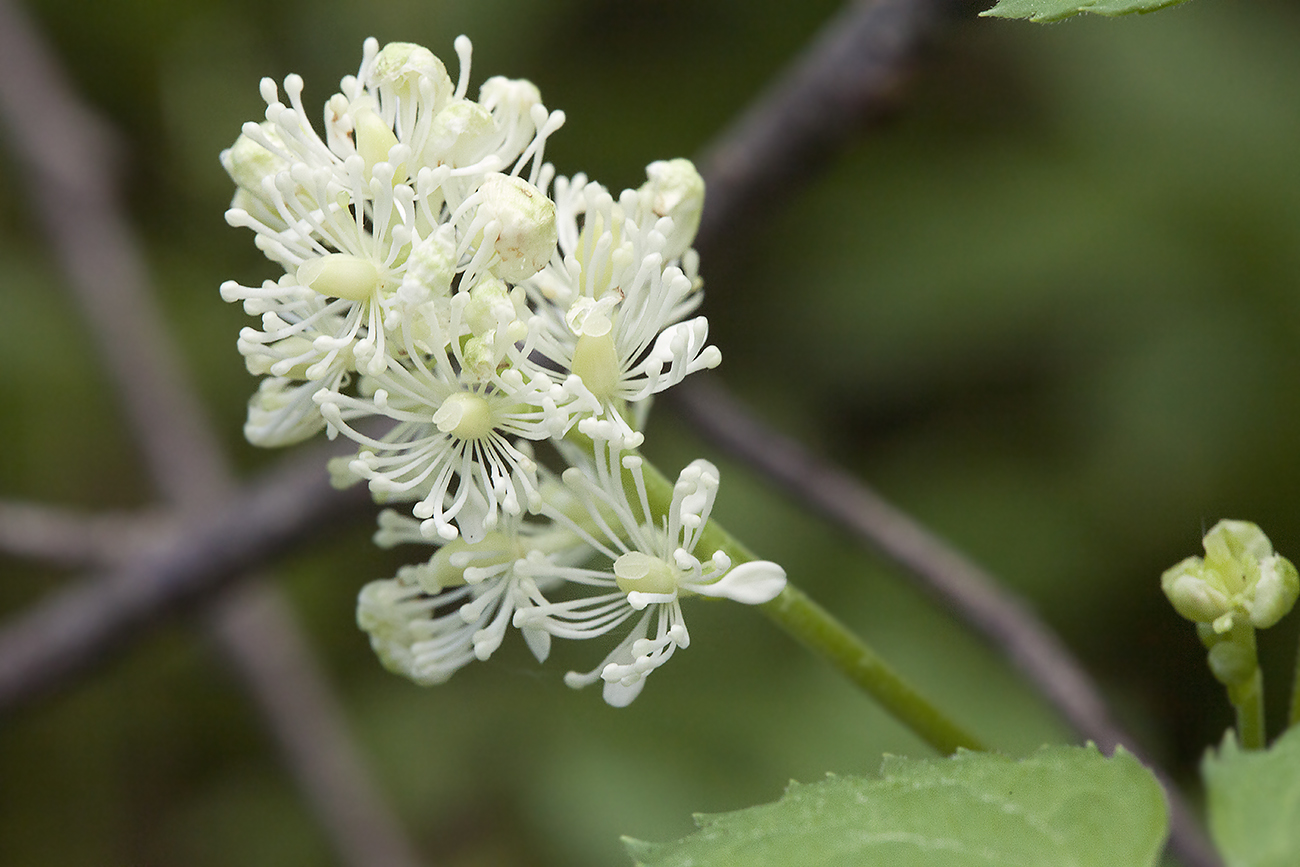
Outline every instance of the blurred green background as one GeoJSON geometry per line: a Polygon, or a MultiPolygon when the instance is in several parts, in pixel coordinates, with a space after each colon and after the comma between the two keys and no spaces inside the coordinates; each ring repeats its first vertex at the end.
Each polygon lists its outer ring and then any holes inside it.
{"type": "MultiPolygon", "coordinates": [[[[1252,518],[1294,559],[1300,549],[1300,13],[1292,2],[1203,0],[1136,20],[1078,19],[1051,27],[972,18],[948,30],[900,116],[856,145],[761,225],[735,233],[733,256],[704,274],[722,377],[776,425],[852,468],[1026,595],[1100,677],[1123,718],[1183,779],[1231,719],[1190,627],[1169,610],[1157,587],[1160,570],[1199,550],[1200,533],[1220,517],[1252,518]]],[[[41,1],[28,3],[85,95],[121,133],[129,202],[175,335],[224,441],[248,473],[278,458],[241,443],[243,405],[254,386],[233,346],[244,313],[219,301],[218,283],[276,276],[245,233],[223,224],[231,188],[215,157],[261,109],[257,80],[300,72],[316,106],[358,65],[363,37],[421,42],[454,64],[451,40],[462,31],[475,39],[474,88],[491,74],[530,78],[570,120],[547,149],[561,174],[583,171],[614,188],[639,184],[647,161],[698,152],[837,8],[831,0],[778,4],[720,0],[604,0],[436,2],[41,1]]],[[[928,751],[751,610],[700,603],[687,612],[693,640],[625,711],[562,686],[561,672],[597,658],[582,646],[539,669],[517,641],[438,688],[422,690],[381,670],[352,621],[356,590],[394,570],[405,552],[377,552],[365,524],[276,565],[343,697],[358,740],[431,863],[448,866],[624,864],[618,834],[658,840],[688,832],[691,813],[724,811],[775,798],[788,779],[876,770],[882,751],[922,756],[928,751]]],[[[151,635],[91,680],[0,723],[0,865],[329,865],[332,856],[247,703],[208,642],[185,622],[151,635]]],[[[142,507],[152,498],[90,341],[24,201],[23,180],[6,149],[0,175],[0,293],[9,326],[0,344],[0,495],[87,508],[142,507]]],[[[725,477],[716,515],[871,640],[902,670],[995,745],[1015,755],[1069,735],[993,654],[881,563],[697,440],[663,408],[653,419],[647,453],[670,473],[697,455],[718,459],[725,477]]],[[[1,559],[0,612],[14,613],[70,577],[1,559]]],[[[1296,638],[1294,619],[1261,637],[1277,730],[1296,638]]]]}

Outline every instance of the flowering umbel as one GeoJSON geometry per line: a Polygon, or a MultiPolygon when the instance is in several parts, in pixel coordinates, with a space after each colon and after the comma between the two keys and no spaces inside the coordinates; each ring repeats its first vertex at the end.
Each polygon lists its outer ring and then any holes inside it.
{"type": "Polygon", "coordinates": [[[509,627],[518,628],[539,661],[547,657],[552,639],[595,638],[631,625],[595,671],[567,678],[574,687],[603,679],[607,702],[624,706],[638,694],[647,674],[688,642],[680,601],[690,596],[723,597],[750,604],[768,602],[785,588],[785,572],[765,560],[736,565],[722,552],[695,553],[719,486],[716,467],[698,460],[682,472],[669,502],[651,505],[637,450],[652,396],[721,361],[703,316],[692,317],[703,298],[693,241],[703,204],[704,181],[684,158],[651,163],[645,184],[616,196],[584,176],[559,177],[543,159],[545,144],[564,122],[530,82],[493,76],[469,98],[471,44],[463,35],[455,41],[460,73],[454,83],[442,61],[422,46],[366,40],[360,69],[325,103],[322,135],[307,118],[299,76],[261,83],[266,119],[249,123],[220,160],[237,187],[226,222],[253,230],[256,244],[284,273],[257,286],[223,283],[222,296],[258,319],[237,341],[250,373],[264,377],[249,404],[246,437],[258,446],[286,446],[322,432],[354,441],[357,452],[330,465],[336,484],[366,483],[377,500],[408,506],[383,513],[377,543],[432,546],[430,559],[363,588],[357,618],[385,666],[420,683],[438,683],[474,659],[489,658],[509,627]],[[556,475],[535,455],[534,443],[547,443],[547,460],[568,466],[556,475]]]}

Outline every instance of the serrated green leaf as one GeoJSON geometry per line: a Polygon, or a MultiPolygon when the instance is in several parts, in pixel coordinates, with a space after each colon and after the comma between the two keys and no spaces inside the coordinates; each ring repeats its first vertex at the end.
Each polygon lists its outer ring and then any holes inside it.
{"type": "Polygon", "coordinates": [[[661,844],[624,840],[631,855],[641,867],[945,867],[1150,867],[1160,853],[1167,829],[1167,811],[1162,790],[1150,773],[1122,748],[1109,760],[1092,747],[1046,747],[1020,762],[990,753],[961,752],[948,759],[915,760],[887,757],[879,778],[834,777],[812,784],[792,783],[780,801],[731,813],[696,817],[700,830],[677,842],[661,844]]]}
{"type": "Polygon", "coordinates": [[[1024,18],[1037,22],[1055,21],[1085,12],[1113,17],[1132,14],[1143,14],[1186,2],[1186,0],[1000,0],[994,7],[979,14],[987,17],[1024,18]]]}
{"type": "Polygon", "coordinates": [[[1292,727],[1267,750],[1242,750],[1230,730],[1218,752],[1208,751],[1202,764],[1202,773],[1207,791],[1209,827],[1228,867],[1293,867],[1300,862],[1300,727],[1292,727]]]}

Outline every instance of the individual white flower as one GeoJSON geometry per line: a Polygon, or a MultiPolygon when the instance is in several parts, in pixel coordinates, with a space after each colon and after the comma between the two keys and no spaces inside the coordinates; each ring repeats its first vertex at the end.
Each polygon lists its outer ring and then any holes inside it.
{"type": "MultiPolygon", "coordinates": [[[[373,647],[386,667],[423,685],[441,683],[473,659],[486,660],[499,648],[516,611],[529,605],[559,579],[538,585],[533,577],[519,573],[514,565],[535,550],[560,562],[579,562],[591,553],[585,541],[566,529],[547,521],[528,521],[512,516],[478,542],[430,540],[420,531],[419,522],[389,509],[380,514],[376,543],[384,547],[406,544],[435,545],[437,550],[427,562],[401,568],[394,578],[369,583],[358,596],[358,624],[370,634],[373,647]]],[[[520,632],[539,663],[549,655],[551,635],[543,630],[526,626],[520,632]]]]}
{"type": "Polygon", "coordinates": [[[562,479],[586,512],[579,521],[543,504],[542,513],[569,526],[611,562],[606,570],[562,565],[536,551],[515,568],[539,581],[559,578],[576,587],[590,588],[591,594],[556,602],[537,596],[530,607],[520,607],[513,619],[517,626],[544,630],[557,638],[584,639],[602,636],[634,620],[628,633],[597,667],[584,674],[569,672],[565,682],[576,689],[603,679],[605,701],[614,706],[626,706],[641,692],[646,676],[690,643],[680,603],[683,598],[696,595],[730,599],[747,604],[760,604],[776,597],[786,585],[785,571],[774,562],[754,561],[734,566],[727,555],[719,550],[703,561],[693,554],[711,512],[719,481],[717,468],[706,460],[695,460],[679,474],[667,513],[658,524],[650,508],[640,456],[622,454],[617,424],[588,420],[583,429],[596,438],[596,460],[590,469],[569,468],[562,479]]]}
{"type": "Polygon", "coordinates": [[[526,285],[545,326],[536,346],[548,366],[576,374],[582,382],[577,397],[590,412],[619,422],[627,434],[633,430],[625,418],[630,405],[639,404],[696,371],[716,366],[722,358],[717,348],[707,344],[708,325],[704,316],[681,322],[700,304],[699,280],[683,271],[681,260],[664,255],[668,252],[682,253],[684,235],[675,228],[674,218],[696,227],[703,190],[684,190],[688,184],[651,179],[641,191],[625,190],[616,202],[605,188],[580,176],[555,181],[558,239],[557,255],[526,285]],[[676,249],[667,251],[669,235],[674,236],[676,249]],[[661,217],[653,209],[657,206],[669,211],[661,217]]]}
{"type": "MultiPolygon", "coordinates": [[[[410,188],[386,183],[387,167],[368,182],[361,177],[359,158],[354,158],[353,188],[343,201],[362,203],[352,207],[337,203],[309,211],[305,202],[327,200],[332,194],[333,172],[325,168],[313,170],[300,163],[277,176],[277,183],[264,189],[288,227],[277,231],[236,208],[226,213],[231,224],[251,226],[258,234],[259,245],[289,271],[277,281],[266,281],[259,287],[246,287],[229,280],[220,287],[226,301],[242,301],[246,312],[260,318],[260,328],[243,328],[238,345],[251,372],[315,383],[316,388],[336,388],[349,381],[354,371],[377,375],[394,361],[384,323],[403,276],[413,237],[414,208],[410,188]]],[[[297,419],[287,419],[281,427],[298,427],[297,419]]]]}
{"type": "Polygon", "coordinates": [[[378,497],[418,500],[413,509],[429,536],[450,540],[460,535],[475,543],[496,527],[500,514],[517,515],[537,499],[537,467],[530,454],[515,445],[514,439],[537,440],[563,436],[569,426],[569,391],[540,371],[522,374],[518,361],[529,352],[528,327],[516,317],[522,313],[522,292],[507,293],[500,282],[489,280],[469,292],[458,293],[449,303],[449,329],[456,339],[435,339],[438,348],[425,354],[410,350],[407,363],[366,379],[364,395],[354,396],[322,388],[314,397],[330,426],[362,446],[347,466],[355,478],[367,480],[373,493],[378,497]],[[382,438],[358,430],[349,420],[374,414],[397,422],[382,438]]]}

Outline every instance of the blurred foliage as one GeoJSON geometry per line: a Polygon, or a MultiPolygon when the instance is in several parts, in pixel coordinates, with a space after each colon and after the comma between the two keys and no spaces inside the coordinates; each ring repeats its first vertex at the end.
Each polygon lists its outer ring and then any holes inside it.
{"type": "MultiPolygon", "coordinates": [[[[761,225],[736,232],[732,254],[710,266],[706,310],[726,359],[720,374],[777,425],[854,469],[1029,597],[1097,673],[1128,723],[1185,779],[1231,719],[1190,628],[1166,606],[1157,579],[1164,568],[1198,550],[1202,531],[1223,516],[1258,521],[1284,556],[1300,554],[1300,351],[1300,53],[1300,11],[1289,2],[1202,0],[1159,15],[1117,22],[1083,18],[1050,28],[972,18],[947,32],[898,120],[855,146],[761,225]]],[[[790,59],[837,5],[830,0],[761,6],[734,0],[560,0],[556,2],[84,2],[29,2],[81,89],[121,134],[120,165],[165,309],[218,429],[244,471],[276,459],[240,442],[243,404],[254,386],[233,346],[244,315],[216,295],[221,280],[259,281],[274,270],[221,216],[231,191],[215,157],[261,109],[257,79],[300,72],[316,105],[358,64],[364,36],[421,42],[447,58],[457,32],[475,39],[474,86],[493,73],[530,78],[570,120],[547,151],[563,174],[581,170],[615,188],[638,183],[649,160],[696,153],[790,59]]],[[[444,866],[626,864],[617,835],[664,841],[690,831],[690,816],[773,800],[789,780],[875,770],[882,751],[924,757],[926,749],[749,610],[699,603],[689,613],[693,641],[627,710],[562,687],[561,671],[592,664],[586,647],[539,669],[519,646],[435,689],[419,689],[382,671],[353,623],[353,597],[364,581],[391,573],[399,560],[367,545],[364,526],[276,565],[343,695],[358,738],[430,860],[444,866]]],[[[153,634],[90,681],[27,710],[0,727],[0,863],[7,865],[320,865],[331,856],[251,710],[207,641],[187,623],[153,634]]],[[[0,494],[84,507],[139,507],[151,496],[88,337],[26,206],[24,179],[8,160],[0,170],[0,288],[11,327],[1,343],[0,494]]],[[[699,442],[661,409],[649,434],[650,454],[669,474],[695,456],[718,458],[726,479],[715,515],[871,640],[923,688],[1001,749],[1018,756],[1067,733],[993,653],[880,562],[699,442]]],[[[1287,621],[1261,638],[1276,730],[1297,629],[1287,621]]],[[[0,610],[14,613],[64,579],[5,560],[0,610]]]]}

